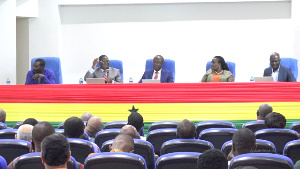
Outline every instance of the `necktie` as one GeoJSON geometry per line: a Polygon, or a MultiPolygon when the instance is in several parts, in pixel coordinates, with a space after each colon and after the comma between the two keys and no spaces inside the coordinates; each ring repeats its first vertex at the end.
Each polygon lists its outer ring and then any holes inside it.
{"type": "Polygon", "coordinates": [[[103,77],[106,81],[107,78],[106,71],[103,71],[103,77]]]}
{"type": "Polygon", "coordinates": [[[157,79],[158,77],[158,70],[157,72],[156,70],[154,79],[157,79]]]}

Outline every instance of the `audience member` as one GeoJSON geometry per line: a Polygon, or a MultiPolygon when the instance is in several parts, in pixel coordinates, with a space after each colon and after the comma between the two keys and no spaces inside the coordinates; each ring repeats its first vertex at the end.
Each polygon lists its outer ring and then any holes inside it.
{"type": "Polygon", "coordinates": [[[224,153],[217,149],[209,149],[211,150],[207,150],[200,155],[198,160],[197,167],[199,169],[228,169],[228,162],[224,153]]]}
{"type": "Polygon", "coordinates": [[[85,127],[83,122],[80,118],[76,117],[71,117],[67,119],[64,123],[64,133],[67,138],[81,138],[83,137],[84,129],[85,127]]]}
{"type": "Polygon", "coordinates": [[[257,120],[265,120],[266,115],[269,113],[273,112],[273,109],[271,105],[267,104],[262,104],[257,111],[257,120]]]}
{"type": "Polygon", "coordinates": [[[153,70],[146,70],[143,75],[139,82],[140,83],[142,83],[142,79],[149,79],[160,80],[161,83],[174,83],[174,81],[173,77],[172,72],[168,71],[169,70],[162,69],[163,63],[164,65],[164,60],[163,56],[159,55],[156,55],[153,59],[153,70]]]}
{"type": "Polygon", "coordinates": [[[138,109],[135,109],[133,105],[133,108],[130,110],[128,110],[132,113],[128,116],[128,125],[130,125],[134,126],[139,133],[140,133],[144,125],[143,121],[143,117],[138,112],[137,113],[138,109]]]}
{"type": "Polygon", "coordinates": [[[232,138],[232,149],[228,156],[228,161],[229,161],[235,156],[248,153],[254,152],[256,149],[256,139],[254,134],[250,129],[246,128],[242,128],[235,132],[232,138]]]}
{"type": "Polygon", "coordinates": [[[120,134],[124,134],[129,135],[133,138],[138,139],[140,139],[140,137],[135,127],[131,125],[126,125],[122,127],[120,131],[120,134]]]}
{"type": "Polygon", "coordinates": [[[285,128],[286,124],[286,118],[281,114],[276,112],[272,112],[272,113],[267,114],[265,118],[265,123],[268,129],[269,128],[283,128],[281,129],[285,128]]]}
{"type": "Polygon", "coordinates": [[[195,124],[193,122],[186,119],[182,120],[177,126],[177,132],[176,134],[177,138],[182,139],[192,139],[196,138],[196,131],[195,124]]]}
{"type": "Polygon", "coordinates": [[[94,139],[97,132],[101,131],[103,127],[103,123],[101,118],[99,117],[92,117],[87,121],[86,126],[84,130],[88,135],[89,136],[89,140],[92,142],[94,142],[94,139]]]}
{"type": "Polygon", "coordinates": [[[16,136],[15,134],[15,139],[24,140],[30,142],[31,142],[32,138],[32,132],[33,126],[28,124],[25,124],[21,125],[18,129],[16,136]]]}
{"type": "Polygon", "coordinates": [[[82,113],[81,120],[83,121],[87,121],[92,117],[94,116],[90,113],[88,112],[87,112],[83,114],[82,113]]]}
{"type": "Polygon", "coordinates": [[[120,74],[120,70],[115,68],[109,67],[109,60],[107,56],[106,55],[102,55],[98,58],[96,58],[94,59],[92,67],[88,70],[84,77],[84,80],[86,80],[86,78],[104,78],[107,84],[108,83],[122,83],[121,77],[120,74]],[[100,66],[96,68],[98,61],[100,66]]]}
{"type": "Polygon", "coordinates": [[[133,138],[129,135],[123,134],[118,134],[120,135],[116,136],[112,144],[109,148],[110,148],[110,152],[127,152],[132,153],[134,150],[134,142],[133,138]]]}
{"type": "Polygon", "coordinates": [[[223,57],[219,56],[215,56],[212,60],[211,63],[211,67],[205,74],[202,78],[201,82],[234,82],[234,78],[232,74],[229,70],[228,66],[223,57]]]}
{"type": "Polygon", "coordinates": [[[240,166],[238,167],[234,168],[236,169],[258,169],[256,167],[250,166],[240,166]]]}
{"type": "Polygon", "coordinates": [[[34,126],[39,122],[34,118],[28,118],[22,123],[25,124],[29,124],[33,126],[34,126]]]}
{"type": "Polygon", "coordinates": [[[45,61],[42,59],[36,59],[33,65],[33,70],[28,71],[25,84],[27,85],[32,84],[55,84],[55,78],[54,73],[52,70],[45,68],[45,61]]]}
{"type": "Polygon", "coordinates": [[[6,121],[6,112],[2,109],[0,109],[0,122],[5,123],[6,121]]]}
{"type": "Polygon", "coordinates": [[[45,169],[63,169],[63,168],[67,169],[67,162],[70,161],[70,155],[71,155],[69,142],[68,141],[63,135],[59,134],[54,134],[44,138],[42,142],[41,153],[41,158],[43,163],[45,167],[45,169]]]}

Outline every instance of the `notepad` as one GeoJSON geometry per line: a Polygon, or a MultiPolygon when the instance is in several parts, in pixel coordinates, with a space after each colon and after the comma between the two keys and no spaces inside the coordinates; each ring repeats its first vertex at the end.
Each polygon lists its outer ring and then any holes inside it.
{"type": "Polygon", "coordinates": [[[86,83],[89,84],[104,84],[105,83],[105,79],[103,78],[86,78],[86,83]]]}

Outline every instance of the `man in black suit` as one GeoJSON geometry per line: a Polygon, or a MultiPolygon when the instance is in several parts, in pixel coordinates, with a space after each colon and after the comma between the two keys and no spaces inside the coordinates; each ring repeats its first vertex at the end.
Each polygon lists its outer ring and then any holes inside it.
{"type": "Polygon", "coordinates": [[[281,61],[279,53],[275,52],[273,53],[272,53],[270,57],[270,61],[271,67],[267,68],[264,71],[264,75],[262,76],[272,76],[274,80],[274,81],[285,82],[292,82],[296,81],[296,80],[293,75],[291,69],[280,64],[280,60],[281,61]]]}

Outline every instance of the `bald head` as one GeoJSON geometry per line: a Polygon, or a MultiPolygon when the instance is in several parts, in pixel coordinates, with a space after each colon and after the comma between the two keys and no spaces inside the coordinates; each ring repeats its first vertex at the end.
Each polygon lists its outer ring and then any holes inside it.
{"type": "Polygon", "coordinates": [[[18,129],[17,134],[17,139],[22,140],[24,140],[30,142],[32,139],[32,132],[33,126],[28,124],[23,124],[25,125],[21,125],[18,129]]]}
{"type": "Polygon", "coordinates": [[[111,151],[113,149],[118,149],[123,151],[124,152],[133,152],[134,148],[134,142],[132,137],[128,135],[124,134],[119,134],[114,140],[111,147],[110,146],[111,151]]]}
{"type": "Polygon", "coordinates": [[[265,120],[266,115],[274,111],[273,110],[273,109],[271,105],[267,104],[262,104],[257,111],[257,119],[260,120],[265,120]]]}
{"type": "Polygon", "coordinates": [[[120,134],[124,134],[129,135],[134,138],[139,139],[140,139],[140,136],[139,136],[137,131],[135,127],[131,125],[126,125],[122,127],[120,131],[120,134]]]}
{"type": "Polygon", "coordinates": [[[82,115],[81,117],[82,121],[88,121],[92,116],[93,118],[93,116],[91,113],[87,112],[83,114],[82,115]]]}
{"type": "Polygon", "coordinates": [[[40,122],[33,127],[32,132],[32,140],[34,144],[35,152],[40,152],[41,150],[41,143],[45,137],[55,133],[55,130],[52,125],[48,122],[40,122]]]}
{"type": "Polygon", "coordinates": [[[102,130],[103,126],[103,122],[101,118],[99,117],[92,117],[87,121],[86,126],[84,131],[91,137],[95,137],[95,135],[97,132],[102,130]]]}
{"type": "Polygon", "coordinates": [[[196,130],[195,125],[192,121],[185,119],[181,121],[177,126],[177,138],[182,139],[194,139],[196,135],[196,130]]]}
{"type": "Polygon", "coordinates": [[[6,119],[6,112],[2,109],[0,109],[0,122],[1,122],[5,123],[6,119]]]}

